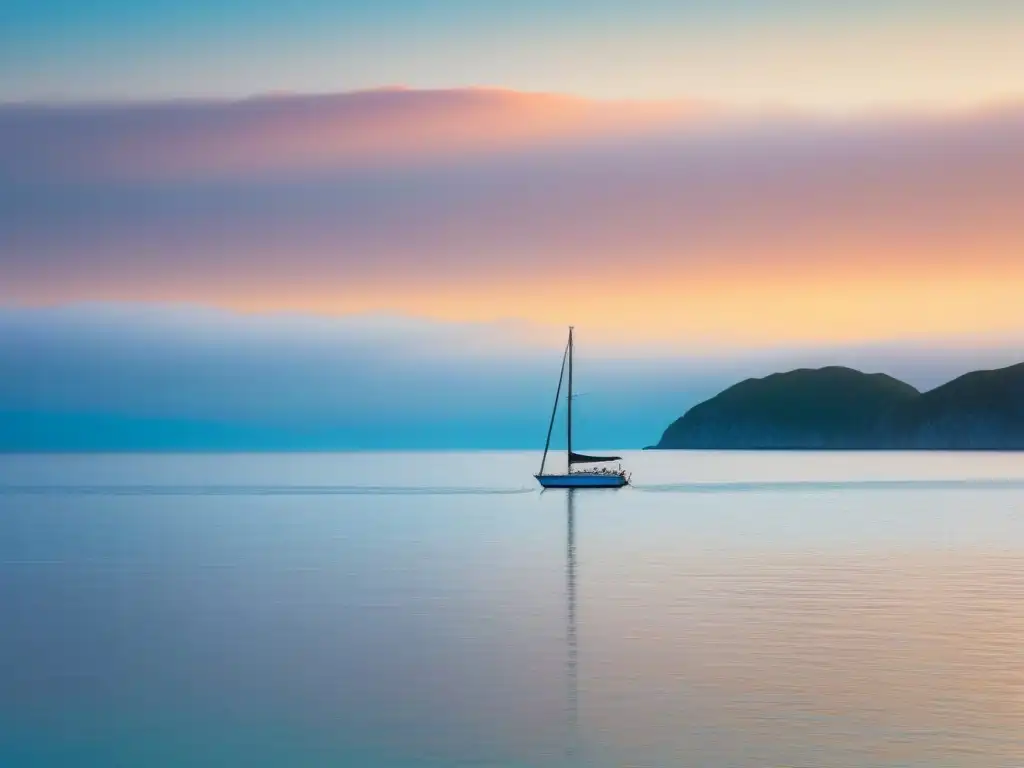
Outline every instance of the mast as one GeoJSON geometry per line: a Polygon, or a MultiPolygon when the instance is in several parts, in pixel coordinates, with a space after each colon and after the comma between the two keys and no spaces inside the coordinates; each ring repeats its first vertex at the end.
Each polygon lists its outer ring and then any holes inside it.
{"type": "Polygon", "coordinates": [[[568,376],[567,399],[567,472],[572,473],[572,411],[573,389],[572,381],[573,367],[573,328],[571,325],[569,329],[568,350],[568,376]]]}

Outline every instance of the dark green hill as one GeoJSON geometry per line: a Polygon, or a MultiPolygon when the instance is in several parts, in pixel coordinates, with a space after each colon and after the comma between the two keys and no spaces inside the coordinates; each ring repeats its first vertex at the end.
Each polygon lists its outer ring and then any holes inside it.
{"type": "Polygon", "coordinates": [[[922,395],[911,386],[883,374],[866,374],[846,368],[803,369],[742,382],[693,408],[667,428],[656,448],[757,449],[906,449],[929,450],[1024,450],[1024,363],[1003,369],[970,373],[922,395]]]}
{"type": "Polygon", "coordinates": [[[921,397],[920,393],[910,385],[883,374],[866,374],[841,366],[819,369],[802,369],[744,381],[693,408],[669,427],[656,448],[818,449],[867,446],[877,427],[880,417],[921,397]]]}
{"type": "Polygon", "coordinates": [[[1009,368],[969,373],[926,393],[894,415],[885,426],[884,441],[906,448],[954,450],[1024,450],[1024,363],[1009,368]]]}

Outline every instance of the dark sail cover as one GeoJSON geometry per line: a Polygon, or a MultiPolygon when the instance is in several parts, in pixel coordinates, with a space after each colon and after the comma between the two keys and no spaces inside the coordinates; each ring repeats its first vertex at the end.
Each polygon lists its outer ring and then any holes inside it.
{"type": "Polygon", "coordinates": [[[598,463],[616,461],[622,460],[620,456],[594,456],[572,452],[569,456],[569,464],[588,463],[598,463]]]}

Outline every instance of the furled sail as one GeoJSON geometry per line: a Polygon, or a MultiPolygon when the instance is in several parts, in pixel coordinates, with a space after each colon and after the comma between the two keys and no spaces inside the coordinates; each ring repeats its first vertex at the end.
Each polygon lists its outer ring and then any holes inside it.
{"type": "Polygon", "coordinates": [[[621,457],[617,456],[596,456],[570,452],[569,457],[569,464],[590,463],[599,463],[617,461],[621,460],[621,457]]]}

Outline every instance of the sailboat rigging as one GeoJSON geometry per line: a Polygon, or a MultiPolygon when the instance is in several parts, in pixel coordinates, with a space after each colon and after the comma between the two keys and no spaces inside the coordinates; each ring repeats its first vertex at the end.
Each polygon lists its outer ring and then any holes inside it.
{"type": "Polygon", "coordinates": [[[535,477],[544,488],[619,488],[629,484],[629,479],[625,472],[618,468],[614,470],[594,469],[575,471],[574,464],[595,464],[622,461],[620,456],[597,456],[573,452],[572,440],[573,368],[573,328],[570,326],[568,339],[563,358],[554,405],[552,412],[540,469],[535,477]],[[567,406],[567,472],[563,474],[544,474],[549,451],[563,380],[567,378],[566,402],[567,406]]]}

